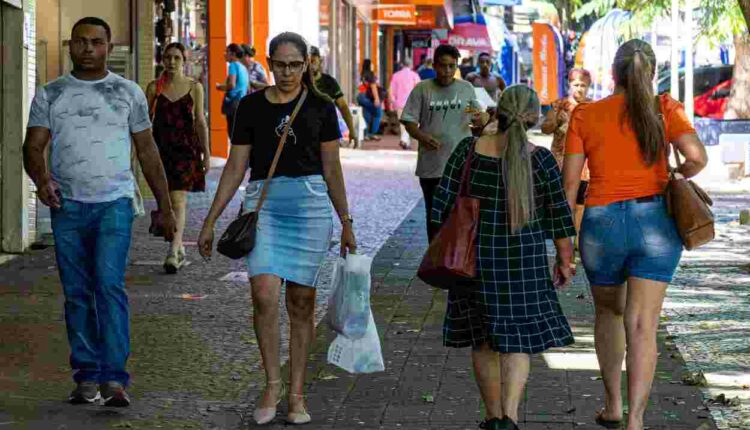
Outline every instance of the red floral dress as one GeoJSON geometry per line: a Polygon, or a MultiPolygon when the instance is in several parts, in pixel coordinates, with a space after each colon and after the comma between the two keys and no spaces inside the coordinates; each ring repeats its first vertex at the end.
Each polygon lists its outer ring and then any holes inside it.
{"type": "Polygon", "coordinates": [[[180,190],[184,191],[197,192],[205,191],[205,174],[202,161],[203,149],[195,129],[193,114],[194,103],[189,91],[185,96],[173,102],[161,93],[157,98],[153,126],[153,135],[159,150],[168,181],[170,191],[180,190]]]}

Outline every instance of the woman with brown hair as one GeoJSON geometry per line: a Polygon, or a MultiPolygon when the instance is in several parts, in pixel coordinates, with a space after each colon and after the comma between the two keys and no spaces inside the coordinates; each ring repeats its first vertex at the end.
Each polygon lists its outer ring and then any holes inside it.
{"type": "Polygon", "coordinates": [[[656,334],[664,296],[681,257],[682,243],[672,218],[668,215],[664,193],[668,180],[668,157],[671,145],[686,159],[677,173],[687,178],[698,174],[707,164],[707,155],[680,103],[665,94],[655,98],[652,83],[655,73],[656,57],[650,45],[643,41],[635,39],[624,43],[617,51],[612,69],[616,86],[614,95],[596,102],[580,105],[572,114],[567,137],[563,174],[569,205],[574,207],[584,165],[588,161],[591,177],[580,235],[581,256],[595,301],[595,345],[605,390],[604,408],[596,414],[596,422],[610,429],[622,426],[621,367],[627,349],[628,415],[627,430],[643,430],[643,419],[654,375],[657,355],[656,334]]]}
{"type": "Polygon", "coordinates": [[[183,240],[186,218],[188,192],[201,192],[205,190],[205,176],[210,168],[210,151],[208,131],[203,105],[204,93],[202,85],[184,74],[184,67],[186,59],[185,48],[181,43],[172,43],[165,48],[162,60],[164,70],[159,79],[148,84],[146,93],[151,111],[153,126],[152,131],[159,150],[169,184],[170,195],[177,223],[177,230],[164,263],[166,273],[175,274],[185,262],[185,251],[183,240]]]}
{"type": "Polygon", "coordinates": [[[287,423],[303,424],[311,421],[303,394],[309,346],[315,337],[316,282],[329,247],[333,228],[332,204],[342,225],[340,255],[356,251],[356,245],[339,155],[340,132],[335,107],[331,99],[316,89],[309,67],[309,49],[304,39],[296,33],[285,32],[270,41],[268,61],[276,84],[246,96],[239,105],[230,154],[211,208],[204,222],[198,243],[201,255],[208,259],[212,252],[215,224],[241,184],[249,164],[251,172],[245,192],[244,211],[253,211],[256,207],[284,131],[288,126],[288,134],[275,173],[268,186],[265,203],[259,213],[254,248],[246,258],[251,290],[254,326],[266,376],[266,386],[255,407],[254,418],[258,424],[267,424],[275,419],[278,404],[286,393],[280,358],[279,298],[283,280],[286,286],[285,295],[290,324],[288,412],[287,423]],[[291,118],[299,103],[298,116],[291,118]]]}
{"type": "Polygon", "coordinates": [[[443,331],[443,344],[448,347],[471,347],[475,376],[487,412],[482,428],[489,430],[517,429],[518,409],[529,373],[530,355],[574,343],[571,330],[560,308],[555,288],[565,286],[572,277],[573,246],[570,238],[576,234],[565,197],[558,167],[550,151],[530,144],[526,131],[538,122],[540,106],[536,93],[527,86],[515,85],[504,90],[498,103],[497,133],[467,138],[460,142],[450,157],[434,197],[431,221],[437,228],[443,223],[454,206],[459,190],[465,163],[471,163],[469,195],[480,200],[479,241],[477,263],[478,277],[471,284],[458,286],[450,291],[443,331]],[[557,255],[554,280],[550,275],[546,241],[547,237],[554,239],[557,255]]]}

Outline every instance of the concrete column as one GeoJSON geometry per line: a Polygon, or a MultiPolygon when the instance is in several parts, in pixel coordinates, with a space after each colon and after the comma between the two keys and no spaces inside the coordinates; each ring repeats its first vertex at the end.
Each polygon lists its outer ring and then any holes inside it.
{"type": "Polygon", "coordinates": [[[28,97],[27,72],[28,62],[27,53],[24,47],[24,14],[22,10],[0,3],[2,21],[0,38],[4,46],[4,58],[0,74],[2,94],[0,105],[2,132],[0,143],[0,194],[2,198],[0,232],[1,237],[0,250],[4,252],[17,253],[23,252],[28,245],[28,199],[30,194],[28,180],[23,168],[22,145],[25,134],[25,126],[27,121],[28,97]]]}
{"type": "Polygon", "coordinates": [[[146,86],[154,79],[155,68],[154,67],[155,48],[154,19],[154,4],[153,0],[135,0],[136,10],[135,14],[137,21],[135,34],[137,82],[145,91],[146,86]]]}

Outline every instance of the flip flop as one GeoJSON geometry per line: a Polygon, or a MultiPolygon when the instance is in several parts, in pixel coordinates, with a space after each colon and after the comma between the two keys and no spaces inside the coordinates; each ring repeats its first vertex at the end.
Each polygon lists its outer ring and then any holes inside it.
{"type": "Polygon", "coordinates": [[[603,410],[597,413],[595,421],[597,424],[608,429],[621,429],[623,424],[622,420],[607,420],[602,417],[603,410]]]}

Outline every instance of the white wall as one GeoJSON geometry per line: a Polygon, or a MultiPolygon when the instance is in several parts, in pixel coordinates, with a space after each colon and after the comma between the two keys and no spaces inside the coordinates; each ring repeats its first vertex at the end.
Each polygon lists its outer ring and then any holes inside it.
{"type": "Polygon", "coordinates": [[[269,2],[269,39],[266,44],[270,43],[271,39],[280,33],[287,31],[295,32],[302,35],[310,45],[320,46],[319,34],[320,30],[319,19],[319,1],[315,0],[273,0],[269,2]]]}
{"type": "Polygon", "coordinates": [[[60,28],[62,40],[69,40],[72,27],[79,19],[89,16],[98,17],[105,20],[111,27],[113,35],[113,41],[117,44],[130,44],[130,2],[123,0],[60,0],[60,28]]]}

